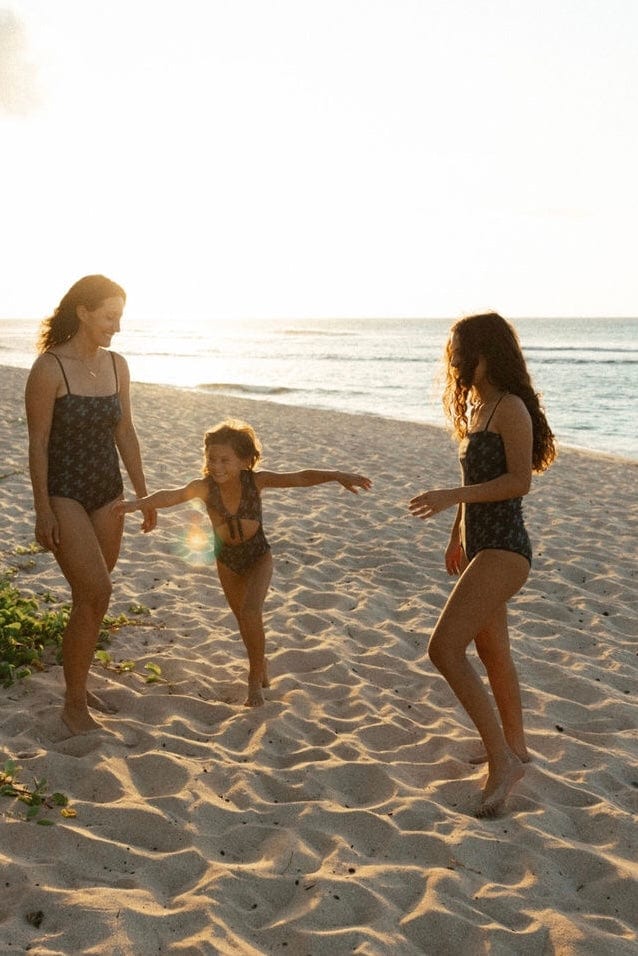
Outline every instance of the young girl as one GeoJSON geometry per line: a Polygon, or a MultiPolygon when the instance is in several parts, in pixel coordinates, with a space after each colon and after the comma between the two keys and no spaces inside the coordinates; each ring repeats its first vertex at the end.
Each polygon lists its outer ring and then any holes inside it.
{"type": "Polygon", "coordinates": [[[338,471],[311,470],[283,473],[253,470],[261,455],[261,445],[252,427],[244,422],[229,420],[219,424],[205,434],[203,476],[180,488],[159,491],[144,498],[116,503],[113,510],[120,513],[167,508],[197,498],[204,502],[214,530],[214,545],[219,579],[230,608],[235,616],[248,654],[249,664],[247,707],[263,705],[262,687],[269,686],[265,653],[265,638],[263,622],[263,606],[272,575],[271,551],[262,526],[261,491],[266,488],[308,487],[334,481],[356,494],[357,488],[370,489],[371,483],[367,477],[338,471]]]}
{"type": "Polygon", "coordinates": [[[410,500],[411,513],[424,520],[456,504],[457,511],[445,557],[448,574],[461,574],[436,624],[428,649],[429,657],[447,681],[479,731],[485,747],[488,764],[488,776],[477,816],[496,816],[511,789],[524,772],[524,765],[529,759],[524,736],[519,684],[509,645],[506,602],[523,587],[530,569],[532,553],[522,514],[521,498],[529,491],[532,471],[543,472],[555,458],[554,438],[532,385],[515,331],[496,313],[470,316],[454,324],[446,349],[447,375],[443,405],[460,445],[463,487],[425,492],[410,500]],[[472,640],[485,667],[498,711],[498,715],[479,676],[466,657],[466,648],[472,640]]]}

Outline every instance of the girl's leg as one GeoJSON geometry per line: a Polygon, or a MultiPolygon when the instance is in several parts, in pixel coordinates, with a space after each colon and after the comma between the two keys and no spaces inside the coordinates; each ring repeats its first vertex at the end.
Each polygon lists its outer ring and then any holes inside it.
{"type": "MultiPolygon", "coordinates": [[[[505,738],[512,751],[525,763],[530,759],[525,740],[519,680],[511,654],[507,621],[507,605],[502,605],[495,613],[489,625],[476,636],[476,645],[478,654],[486,669],[491,688],[499,711],[505,738]]],[[[475,758],[472,763],[482,762],[482,758],[475,758]]]]}
{"type": "Polygon", "coordinates": [[[529,564],[523,557],[511,552],[488,550],[479,553],[468,566],[457,583],[445,606],[434,630],[428,649],[430,659],[448,681],[452,689],[479,731],[487,752],[489,771],[488,780],[483,793],[481,816],[496,813],[510,789],[523,772],[522,764],[507,744],[495,709],[480,677],[467,659],[466,650],[469,643],[488,627],[499,610],[523,585],[529,573],[529,564]]]}
{"type": "Polygon", "coordinates": [[[272,575],[272,556],[269,552],[260,558],[245,575],[239,575],[218,562],[218,571],[221,584],[230,607],[237,620],[241,636],[246,648],[249,661],[248,696],[245,702],[246,706],[258,706],[264,703],[262,687],[268,686],[267,667],[265,656],[265,635],[263,623],[263,607],[272,575]]]}
{"type": "MultiPolygon", "coordinates": [[[[99,726],[90,715],[87,705],[87,680],[102,621],[108,607],[111,593],[110,573],[92,520],[79,503],[70,499],[52,498],[51,503],[60,527],[60,544],[54,555],[71,588],[72,607],[68,624],[63,637],[62,651],[66,692],[62,718],[72,733],[84,733],[99,726]]],[[[111,550],[117,554],[114,543],[111,543],[111,550]]],[[[115,529],[119,523],[114,521],[115,529]]]]}

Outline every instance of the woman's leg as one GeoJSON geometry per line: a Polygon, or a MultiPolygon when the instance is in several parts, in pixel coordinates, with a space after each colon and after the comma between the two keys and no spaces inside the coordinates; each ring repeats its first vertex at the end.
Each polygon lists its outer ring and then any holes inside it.
{"type": "Polygon", "coordinates": [[[109,535],[104,508],[90,517],[78,502],[63,498],[52,498],[51,503],[60,527],[60,544],[54,555],[71,589],[72,607],[68,624],[63,637],[63,667],[66,686],[66,694],[62,717],[68,728],[74,733],[84,733],[99,726],[90,715],[87,705],[87,680],[103,618],[107,610],[111,593],[110,568],[105,559],[102,545],[109,554],[109,561],[119,548],[120,522],[114,521],[109,535]],[[95,524],[96,515],[102,541],[98,537],[95,524]]]}
{"type": "Polygon", "coordinates": [[[219,561],[217,566],[221,585],[230,607],[237,620],[241,636],[246,648],[249,660],[248,695],[245,706],[258,706],[264,703],[262,687],[268,686],[267,667],[265,656],[265,635],[263,623],[263,607],[272,576],[272,556],[269,552],[259,558],[244,576],[232,571],[219,561]]]}
{"type": "Polygon", "coordinates": [[[496,711],[481,679],[467,658],[466,651],[468,644],[488,627],[507,600],[520,590],[529,573],[529,565],[525,558],[512,552],[488,550],[479,552],[463,573],[448,600],[435,627],[428,649],[430,659],[443,675],[479,731],[487,752],[489,768],[488,780],[484,790],[481,813],[485,815],[498,812],[500,805],[515,782],[523,773],[522,765],[507,743],[496,711]]]}
{"type": "MultiPolygon", "coordinates": [[[[113,570],[119,556],[124,525],[124,516],[117,516],[110,512],[113,502],[111,502],[89,515],[109,573],[113,570]]],[[[88,706],[107,714],[117,713],[117,708],[109,705],[87,688],[87,702],[88,706]]]]}

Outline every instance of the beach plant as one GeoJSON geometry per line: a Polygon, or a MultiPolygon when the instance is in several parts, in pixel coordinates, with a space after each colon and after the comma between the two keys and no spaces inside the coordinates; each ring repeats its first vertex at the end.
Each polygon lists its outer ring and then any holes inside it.
{"type": "Polygon", "coordinates": [[[47,793],[47,780],[34,778],[34,786],[30,787],[18,781],[18,774],[21,769],[14,760],[6,760],[0,772],[0,796],[12,799],[26,807],[23,819],[27,821],[34,821],[40,825],[49,826],[54,824],[54,820],[44,814],[46,810],[59,808],[62,816],[68,818],[76,817],[77,813],[69,804],[67,796],[60,792],[47,793]]]}
{"type": "MultiPolygon", "coordinates": [[[[118,673],[134,672],[138,662],[134,660],[122,660],[116,662],[108,652],[102,649],[98,649],[95,654],[95,658],[105,669],[114,671],[118,673]]],[[[148,662],[144,665],[147,675],[144,679],[146,683],[168,683],[162,675],[161,667],[157,664],[153,662],[148,662]]]]}
{"type": "MultiPolygon", "coordinates": [[[[45,650],[52,649],[58,662],[61,658],[62,638],[70,615],[70,606],[64,603],[59,607],[42,609],[36,598],[22,595],[5,574],[0,579],[0,684],[6,687],[31,675],[34,670],[43,670],[45,650]]],[[[102,648],[110,639],[113,632],[126,625],[141,626],[139,616],[149,611],[141,605],[132,605],[131,610],[135,619],[124,614],[104,617],[97,646],[102,648]]],[[[54,604],[54,597],[47,591],[40,599],[46,605],[54,604]]]]}

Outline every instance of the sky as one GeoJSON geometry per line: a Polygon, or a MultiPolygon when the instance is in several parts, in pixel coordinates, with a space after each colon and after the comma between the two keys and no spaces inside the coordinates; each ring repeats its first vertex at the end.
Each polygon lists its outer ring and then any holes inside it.
{"type": "Polygon", "coordinates": [[[50,313],[70,285],[83,274],[103,272],[127,288],[127,313],[168,324],[250,317],[447,317],[490,308],[509,316],[638,316],[636,225],[638,221],[638,0],[155,0],[0,0],[0,318],[40,317],[50,313]]]}

